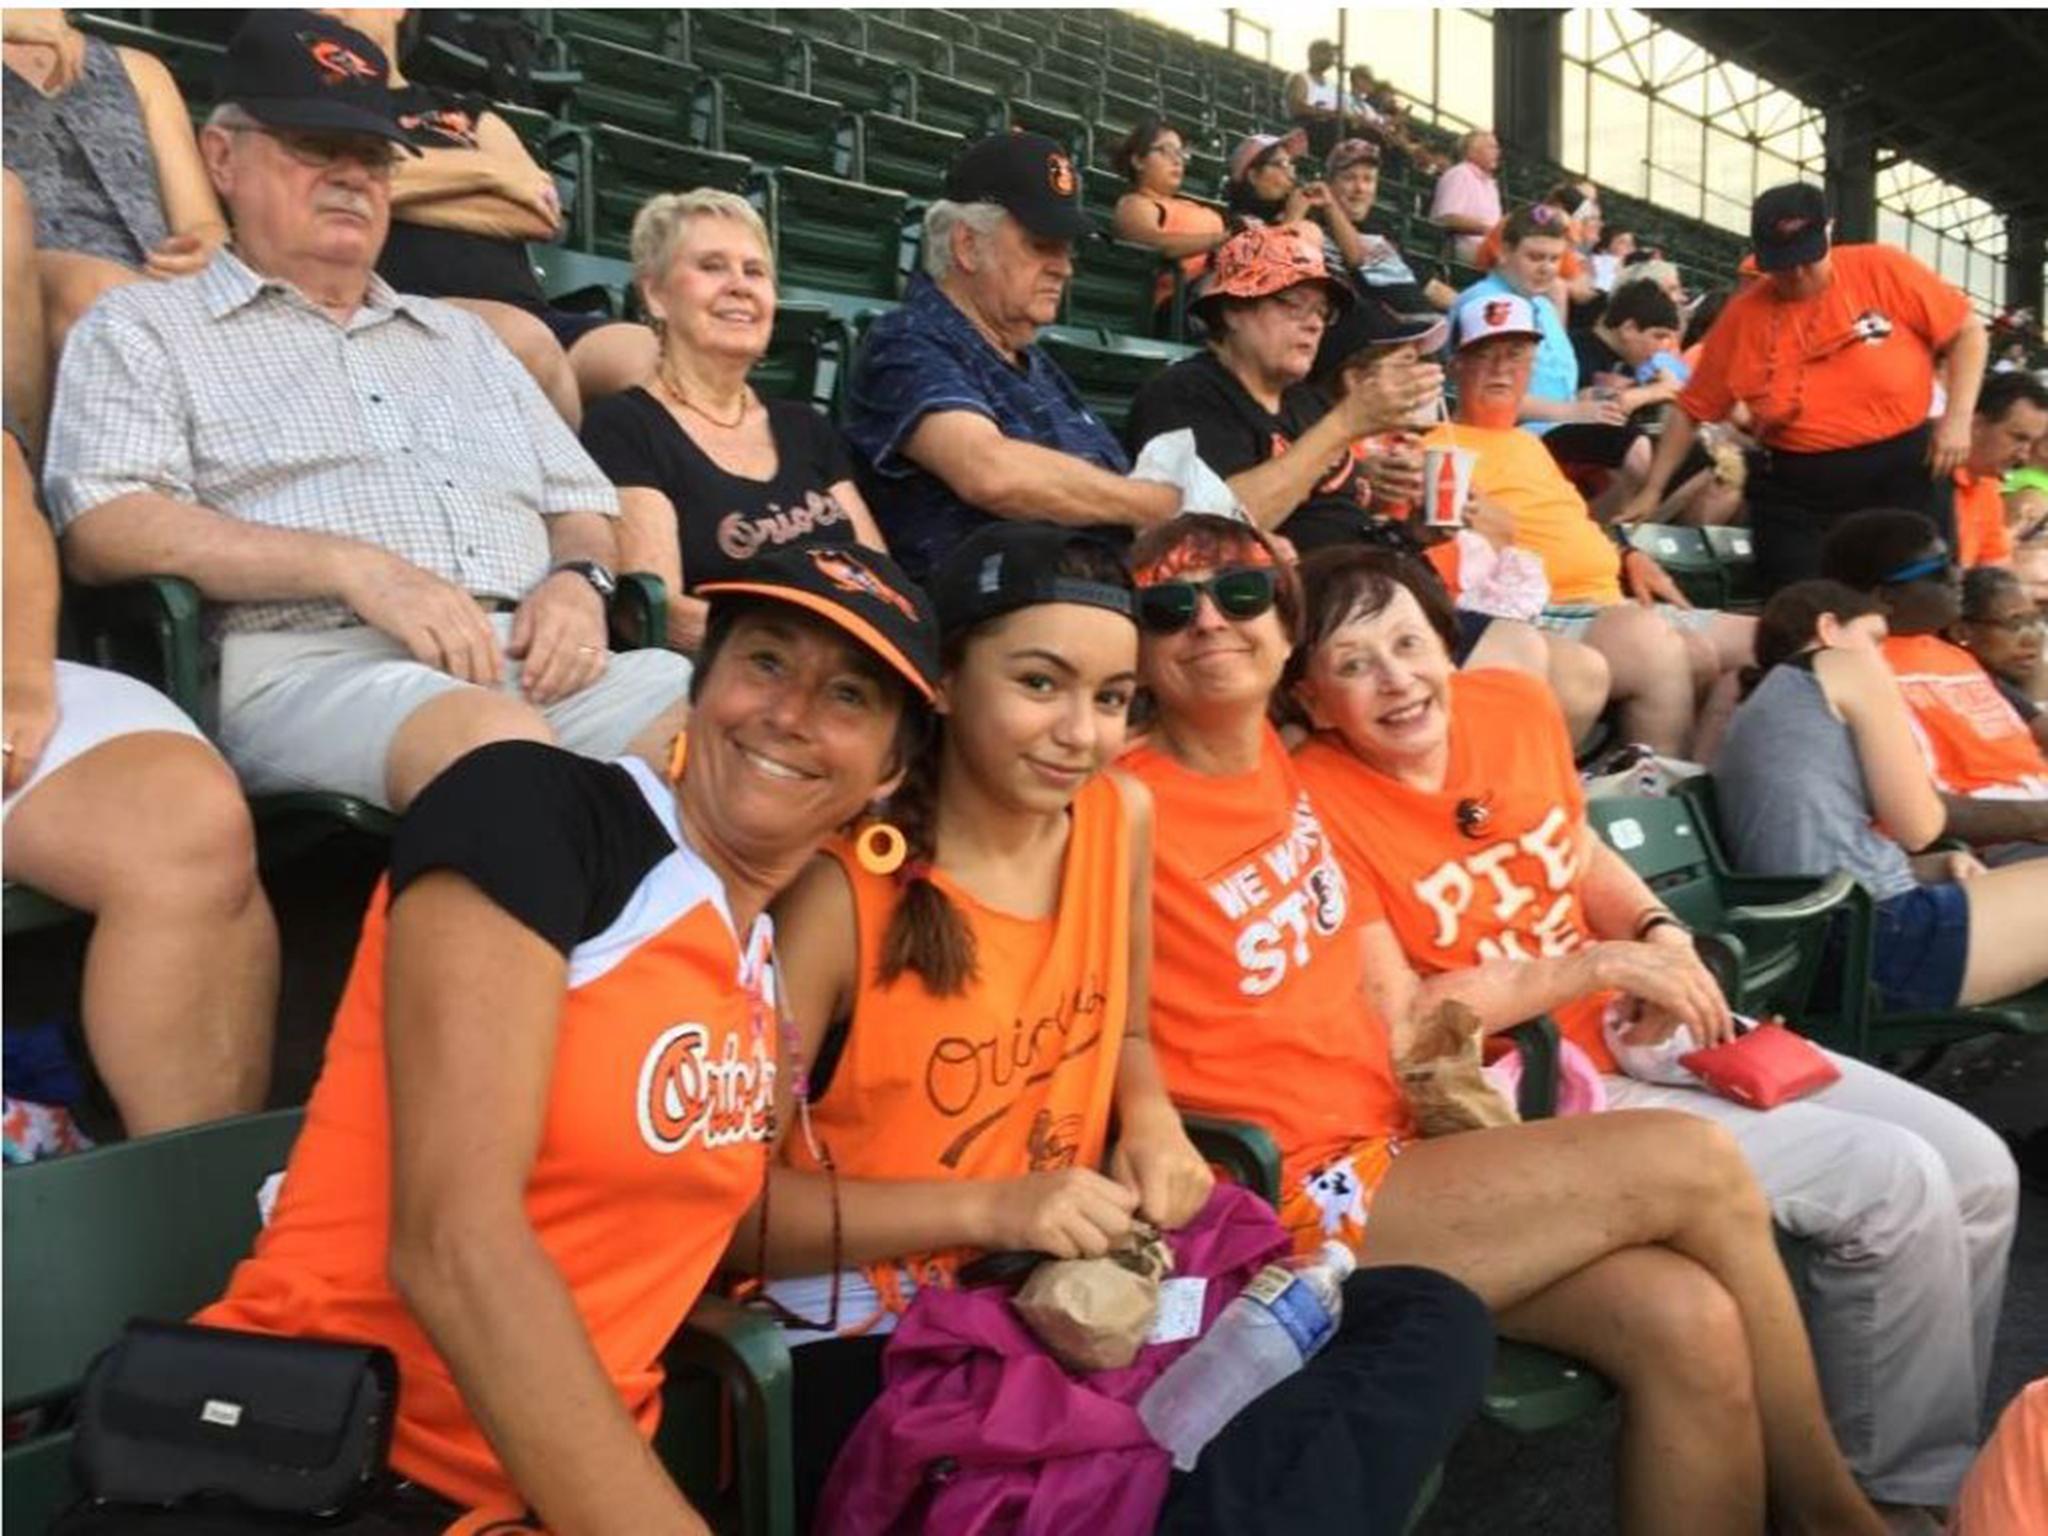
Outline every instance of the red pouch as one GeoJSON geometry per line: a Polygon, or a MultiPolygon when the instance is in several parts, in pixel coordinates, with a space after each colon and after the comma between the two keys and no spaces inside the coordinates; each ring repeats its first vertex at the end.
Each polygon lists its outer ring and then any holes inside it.
{"type": "Polygon", "coordinates": [[[1759,1111],[1809,1095],[1839,1079],[1840,1071],[1817,1046],[1775,1021],[1758,1023],[1732,1041],[1686,1054],[1679,1061],[1715,1093],[1759,1111]]]}

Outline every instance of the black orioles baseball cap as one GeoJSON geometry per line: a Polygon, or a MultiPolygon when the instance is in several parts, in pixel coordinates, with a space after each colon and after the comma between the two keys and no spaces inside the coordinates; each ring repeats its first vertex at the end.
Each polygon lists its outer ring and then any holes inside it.
{"type": "Polygon", "coordinates": [[[329,17],[305,9],[253,10],[230,42],[221,77],[220,102],[237,105],[267,126],[318,132],[358,134],[386,139],[416,154],[420,150],[397,120],[386,55],[369,37],[329,17]]]}
{"type": "Polygon", "coordinates": [[[786,603],[803,609],[833,625],[892,669],[927,703],[934,699],[940,674],[938,632],[930,598],[888,556],[860,545],[814,545],[761,556],[748,563],[744,575],[700,585],[692,594],[709,600],[715,609],[722,598],[743,596],[786,603]]]}
{"type": "Polygon", "coordinates": [[[1052,524],[1002,521],[980,527],[954,547],[931,573],[930,586],[942,636],[950,637],[1019,609],[1049,603],[1067,603],[1103,608],[1131,619],[1136,609],[1133,588],[1116,547],[1090,534],[1052,524]],[[1115,583],[1065,575],[1061,569],[1069,550],[1078,545],[1101,551],[1104,570],[1115,569],[1122,578],[1115,583]]]}
{"type": "Polygon", "coordinates": [[[1094,227],[1082,209],[1080,174],[1064,146],[1047,135],[1022,132],[990,135],[969,145],[949,169],[942,193],[947,200],[962,203],[992,203],[1001,206],[1034,236],[1074,240],[1091,233],[1094,227]]]}
{"type": "Polygon", "coordinates": [[[1818,262],[1826,256],[1829,249],[1828,223],[1829,210],[1823,189],[1806,183],[1789,183],[1767,189],[1759,194],[1752,206],[1751,229],[1758,271],[1769,273],[1818,262]]]}

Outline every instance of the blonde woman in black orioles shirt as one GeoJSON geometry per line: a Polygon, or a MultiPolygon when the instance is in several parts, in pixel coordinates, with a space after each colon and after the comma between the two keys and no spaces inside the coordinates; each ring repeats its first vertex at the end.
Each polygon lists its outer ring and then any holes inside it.
{"type": "Polygon", "coordinates": [[[768,349],[776,303],[773,257],[765,228],[746,200],[722,191],[658,194],[636,216],[630,242],[636,277],[660,342],[660,360],[652,381],[594,405],[583,424],[583,446],[620,489],[622,568],[654,572],[669,586],[668,641],[679,650],[695,652],[707,609],[692,594],[701,583],[744,578],[755,559],[780,549],[857,543],[882,551],[884,542],[854,483],[851,465],[833,427],[807,402],[760,399],[746,378],[768,349]]]}

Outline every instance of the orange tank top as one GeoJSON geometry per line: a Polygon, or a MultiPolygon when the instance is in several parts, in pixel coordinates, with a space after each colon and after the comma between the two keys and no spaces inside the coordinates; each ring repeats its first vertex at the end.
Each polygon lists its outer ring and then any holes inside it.
{"type": "MultiPolygon", "coordinates": [[[[1220,237],[1224,231],[1223,219],[1214,209],[1186,198],[1176,197],[1163,199],[1143,191],[1134,191],[1126,195],[1139,197],[1158,210],[1158,232],[1168,235],[1200,234],[1220,237]]],[[[1186,284],[1192,285],[1209,267],[1213,252],[1196,251],[1177,259],[1186,284]]],[[[1155,284],[1154,307],[1164,306],[1171,298],[1174,284],[1171,271],[1162,271],[1155,284]]]]}
{"type": "MultiPolygon", "coordinates": [[[[1520,959],[1567,954],[1592,941],[1580,897],[1586,806],[1562,715],[1542,681],[1505,668],[1452,673],[1449,763],[1443,785],[1432,792],[1402,784],[1369,768],[1340,743],[1321,737],[1304,744],[1295,757],[1302,780],[1325,812],[1345,870],[1358,885],[1372,888],[1412,965],[1424,977],[1502,957],[1520,959]],[[1459,814],[1464,806],[1482,807],[1486,823],[1467,836],[1459,814]]],[[[1616,1069],[1600,1028],[1611,992],[1579,997],[1555,1013],[1560,1027],[1607,1073],[1616,1069]]]]}
{"type": "Polygon", "coordinates": [[[1411,1133],[1410,1116],[1392,1071],[1387,1031],[1366,997],[1358,927],[1380,915],[1370,889],[1348,884],[1316,810],[1276,732],[1267,727],[1258,768],[1239,776],[1197,774],[1149,743],[1131,750],[1121,765],[1151,788],[1155,801],[1154,954],[1149,1010],[1153,1045],[1172,1097],[1183,1107],[1262,1125],[1281,1145],[1288,1188],[1361,1141],[1411,1133]]]}
{"type": "MultiPolygon", "coordinates": [[[[676,851],[654,867],[613,925],[571,953],[545,1121],[523,1201],[535,1235],[568,1286],[593,1349],[625,1406],[650,1437],[660,1413],[661,1353],[705,1286],[738,1220],[761,1189],[772,1110],[775,1052],[767,919],[741,940],[730,927],[718,878],[680,837],[676,851]]],[[[388,886],[378,885],[314,1091],[271,1222],[200,1323],[262,1332],[382,1343],[397,1356],[401,1389],[390,1462],[399,1473],[467,1506],[515,1512],[525,1506],[464,1403],[449,1369],[388,1279],[392,1147],[383,1037],[388,886]]],[[[650,772],[628,763],[650,804],[675,836],[673,798],[650,772]]]]}
{"type": "MultiPolygon", "coordinates": [[[[846,873],[855,906],[859,978],[843,1048],[826,1091],[812,1106],[812,1126],[844,1177],[877,1180],[994,1179],[1102,1163],[1130,994],[1130,829],[1122,794],[1108,776],[1096,775],[1076,794],[1056,909],[1048,917],[1028,918],[992,909],[935,871],[934,877],[974,932],[978,976],[961,996],[934,996],[914,972],[879,981],[882,942],[900,897],[894,878],[867,873],[843,843],[827,848],[846,873]]],[[[909,1256],[868,1270],[885,1302],[901,1295],[892,1278],[900,1265],[922,1284],[946,1283],[964,1255],[957,1251],[909,1256]]],[[[785,1142],[793,1167],[816,1168],[802,1137],[785,1142]]]]}

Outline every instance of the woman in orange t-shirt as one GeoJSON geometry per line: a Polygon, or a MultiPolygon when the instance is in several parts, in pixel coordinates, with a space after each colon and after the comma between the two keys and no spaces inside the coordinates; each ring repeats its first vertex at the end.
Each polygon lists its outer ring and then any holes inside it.
{"type": "MultiPolygon", "coordinates": [[[[1685,1081],[1621,1076],[1602,1033],[1605,1019],[1641,1045],[1666,1041],[1681,1023],[1703,1044],[1727,1037],[1728,1012],[1681,925],[1614,851],[1591,832],[1557,706],[1526,675],[1449,670],[1451,617],[1425,573],[1371,551],[1319,554],[1304,565],[1308,641],[1295,659],[1292,696],[1319,730],[1297,755],[1300,773],[1333,825],[1347,874],[1375,886],[1388,921],[1367,931],[1369,975],[1397,994],[1420,972],[1423,1005],[1458,1000],[1494,1030],[1546,1012],[1605,1070],[1609,1104],[1622,1111],[1671,1110],[1715,1122],[1734,1138],[1782,1228],[1802,1242],[1797,1269],[1833,1418],[1862,1485],[1888,1501],[1946,1506],[1973,1444],[2016,1201],[2012,1160],[1994,1133],[1965,1110],[1874,1066],[1835,1056],[1836,1082],[1764,1116],[1685,1081]],[[1902,1199],[1904,1169],[1930,1170],[1924,1190],[1902,1199]]],[[[1902,704],[1888,685],[1897,749],[1911,755],[1902,704]]],[[[1800,741],[1778,754],[1803,762],[1812,744],[1800,741]]],[[[1923,778],[1918,814],[1938,808],[1923,778]]]]}
{"type": "Polygon", "coordinates": [[[917,591],[885,556],[851,547],[773,555],[749,582],[705,587],[712,613],[693,685],[689,749],[666,781],[635,758],[606,764],[531,742],[494,743],[460,759],[418,797],[395,837],[272,1221],[201,1323],[265,1333],[380,1343],[397,1356],[399,1392],[390,1461],[404,1483],[378,1498],[376,1531],[438,1532],[470,1509],[477,1521],[528,1518],[557,1531],[709,1532],[647,1444],[660,1409],[661,1359],[763,1182],[777,1068],[770,898],[803,868],[823,840],[894,783],[937,680],[937,634],[917,591]]]}
{"type": "Polygon", "coordinates": [[[1799,1316],[1754,1181],[1726,1134],[1686,1116],[1659,1111],[1579,1117],[1439,1139],[1415,1140],[1390,1070],[1387,1018],[1404,1028],[1414,997],[1368,972],[1365,938],[1380,926],[1375,900],[1346,879],[1312,794],[1276,752],[1267,709],[1289,654],[1300,597],[1263,536],[1231,520],[1185,517],[1141,537],[1133,551],[1144,637],[1140,673],[1158,703],[1157,730],[1130,766],[1154,789],[1156,946],[1152,1017],[1155,1045],[1175,1099],[1219,1114],[1262,1122],[1282,1144],[1291,1208],[1319,1211],[1326,1231],[1350,1231],[1365,1264],[1426,1264],[1470,1285],[1509,1334],[1577,1352],[1619,1382],[1628,1400],[1621,1456],[1624,1532],[1753,1533],[1762,1523],[1766,1467],[1775,1506],[1798,1528],[1879,1535],[1884,1529],[1832,1445],[1799,1316]]]}

